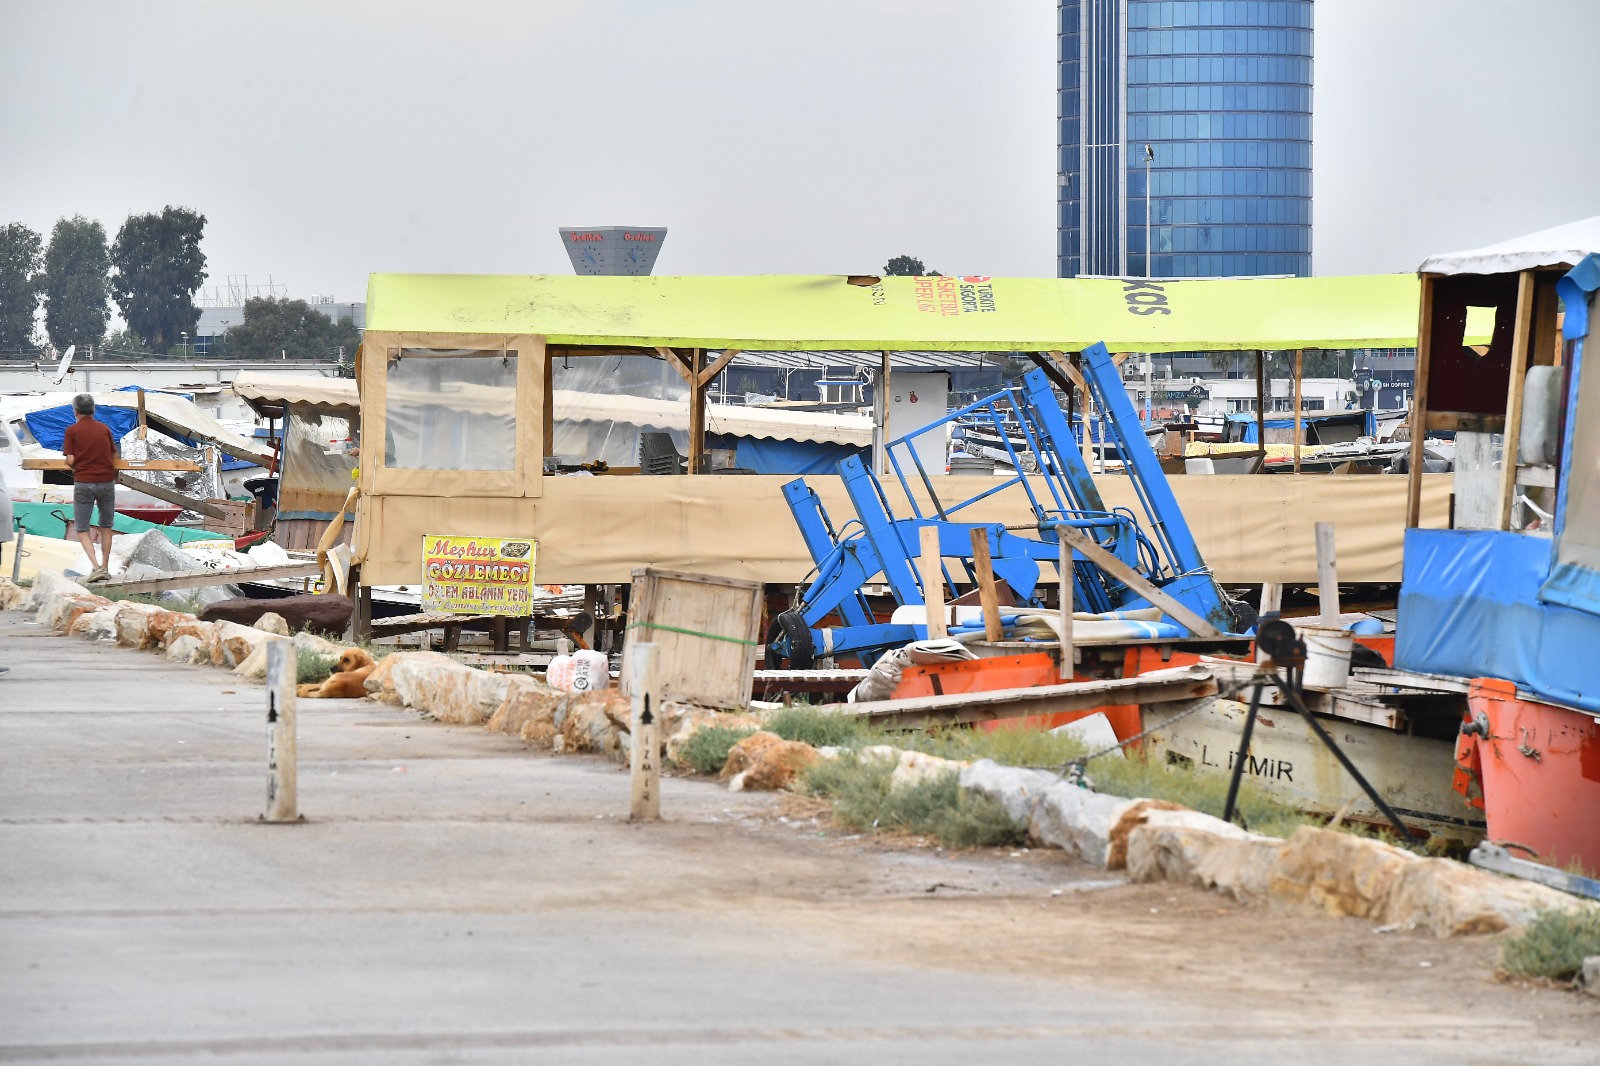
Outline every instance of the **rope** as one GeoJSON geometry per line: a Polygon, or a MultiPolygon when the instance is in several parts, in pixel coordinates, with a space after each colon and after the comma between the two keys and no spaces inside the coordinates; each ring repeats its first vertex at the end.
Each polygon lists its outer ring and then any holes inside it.
{"type": "Polygon", "coordinates": [[[761,646],[761,641],[750,640],[700,631],[658,623],[644,622],[637,622],[627,626],[628,630],[643,628],[660,630],[747,646],[761,646]]]}
{"type": "Polygon", "coordinates": [[[1057,770],[1057,778],[1080,786],[1083,782],[1088,762],[1121,749],[1150,736],[1202,710],[1207,709],[1222,700],[1231,699],[1255,683],[1256,678],[1252,677],[1234,687],[1202,701],[1168,720],[1101,750],[1084,755],[1065,764],[1057,770]]]}

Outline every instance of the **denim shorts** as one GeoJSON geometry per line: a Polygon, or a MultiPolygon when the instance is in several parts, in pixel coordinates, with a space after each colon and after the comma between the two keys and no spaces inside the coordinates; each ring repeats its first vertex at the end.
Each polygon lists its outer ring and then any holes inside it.
{"type": "Polygon", "coordinates": [[[95,483],[80,483],[74,483],[74,518],[75,530],[81,533],[91,528],[91,518],[98,505],[99,527],[112,528],[114,524],[114,510],[115,482],[95,483]]]}

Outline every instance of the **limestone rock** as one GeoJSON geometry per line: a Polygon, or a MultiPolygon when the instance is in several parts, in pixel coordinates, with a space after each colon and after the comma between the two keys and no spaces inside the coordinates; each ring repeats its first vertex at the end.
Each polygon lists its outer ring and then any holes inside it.
{"type": "MultiPolygon", "coordinates": [[[[1181,805],[1170,801],[1155,799],[1136,799],[1131,801],[1121,810],[1109,833],[1106,869],[1119,870],[1126,867],[1128,838],[1133,829],[1146,823],[1148,816],[1155,812],[1187,812],[1204,819],[1211,817],[1191,811],[1181,805]]],[[[1216,819],[1212,819],[1220,825],[1227,825],[1216,819]]]]}
{"type": "Polygon", "coordinates": [[[0,577],[0,611],[20,609],[27,597],[27,591],[13,582],[8,578],[0,577]]]}
{"type": "MultiPolygon", "coordinates": [[[[293,634],[292,643],[296,652],[306,652],[318,655],[331,661],[336,660],[345,651],[345,647],[304,631],[293,634]]],[[[264,641],[256,646],[249,656],[233,670],[236,675],[251,679],[265,679],[267,665],[267,649],[273,641],[264,641]]]]}
{"type": "Polygon", "coordinates": [[[1584,959],[1581,974],[1581,983],[1584,990],[1593,996],[1600,997],[1600,956],[1589,956],[1584,959]]]}
{"type": "MultiPolygon", "coordinates": [[[[28,590],[20,607],[24,610],[41,611],[49,599],[55,595],[89,595],[88,589],[58,572],[49,570],[42,570],[37,573],[32,587],[28,590]]],[[[42,614],[37,619],[42,623],[46,622],[42,614]]]]}
{"type": "Polygon", "coordinates": [[[773,733],[760,731],[738,742],[730,751],[720,777],[729,782],[729,790],[774,790],[787,787],[805,769],[819,759],[816,749],[804,743],[784,740],[773,733]]]}
{"type": "Polygon", "coordinates": [[[220,622],[215,627],[210,647],[213,665],[235,667],[247,660],[258,646],[272,639],[280,639],[258,629],[229,622],[220,622]]]}
{"type": "Polygon", "coordinates": [[[1577,910],[1595,906],[1566,893],[1537,883],[1505,877],[1462,863],[1444,859],[1421,859],[1405,866],[1396,879],[1379,916],[1382,923],[1426,928],[1439,937],[1492,933],[1520,928],[1531,922],[1541,910],[1577,910]]]}
{"type": "Polygon", "coordinates": [[[570,694],[554,688],[534,678],[514,676],[510,679],[504,699],[486,724],[486,730],[519,736],[525,742],[547,748],[558,731],[554,721],[558,711],[564,707],[570,694]]]}
{"type": "Polygon", "coordinates": [[[621,733],[614,724],[614,718],[619,712],[626,721],[630,705],[629,698],[616,689],[608,689],[595,692],[572,693],[563,708],[558,709],[556,723],[563,741],[562,750],[570,752],[599,752],[616,757],[622,752],[621,733]]]}
{"type": "Polygon", "coordinates": [[[137,649],[145,647],[148,634],[148,624],[152,615],[161,611],[161,608],[147,604],[125,602],[118,605],[116,616],[116,642],[122,646],[137,649]]]}
{"type": "Polygon", "coordinates": [[[69,633],[73,620],[86,611],[97,610],[110,604],[110,600],[85,592],[75,593],[63,590],[52,592],[41,600],[36,616],[38,623],[69,633]]]}
{"type": "Polygon", "coordinates": [[[1127,841],[1126,866],[1131,880],[1138,882],[1171,881],[1218,891],[1242,902],[1257,904],[1267,901],[1274,866],[1285,842],[1253,834],[1192,811],[1154,813],[1130,831],[1127,841]],[[1216,829],[1202,819],[1227,827],[1226,831],[1216,829]]]}
{"type": "Polygon", "coordinates": [[[282,615],[272,612],[267,612],[259,617],[253,624],[254,628],[270,634],[286,637],[291,635],[290,628],[282,615]]]}
{"type": "Polygon", "coordinates": [[[289,638],[269,633],[269,638],[256,644],[247,657],[236,665],[233,670],[234,675],[249,679],[260,680],[266,678],[269,649],[274,643],[292,643],[289,638]]]}
{"type": "Polygon", "coordinates": [[[69,635],[101,643],[115,643],[117,638],[116,616],[119,606],[108,601],[103,606],[76,612],[68,629],[69,635]]]}
{"type": "Polygon", "coordinates": [[[1001,765],[983,758],[960,770],[960,787],[980,794],[1001,804],[1014,822],[1020,825],[1027,825],[1046,789],[1060,780],[1056,775],[1049,772],[1001,765]]]}
{"type": "Polygon", "coordinates": [[[176,637],[165,646],[165,656],[171,661],[185,663],[210,663],[210,654],[205,642],[193,635],[185,634],[176,637]]]}
{"type": "Polygon", "coordinates": [[[1274,867],[1269,890],[1270,902],[1275,908],[1306,913],[1324,913],[1330,916],[1376,917],[1383,913],[1389,894],[1408,866],[1423,861],[1414,854],[1381,842],[1328,829],[1301,826],[1282,848],[1274,867]]]}
{"type": "Polygon", "coordinates": [[[1105,867],[1109,859],[1111,830],[1130,801],[1098,793],[1060,780],[1044,790],[1028,824],[1029,837],[1040,843],[1061,848],[1093,865],[1105,867]]]}
{"type": "Polygon", "coordinates": [[[500,707],[510,686],[510,676],[476,669],[464,665],[445,655],[429,651],[393,654],[383,659],[365,682],[367,690],[385,700],[426,712],[438,720],[460,724],[482,724],[500,707]]]}
{"type": "Polygon", "coordinates": [[[945,774],[956,773],[971,763],[967,761],[948,759],[918,751],[907,750],[899,752],[894,770],[891,775],[890,786],[891,790],[902,788],[933,780],[945,774]]]}
{"type": "Polygon", "coordinates": [[[740,729],[744,728],[759,729],[763,726],[762,718],[755,715],[732,713],[692,704],[667,701],[662,704],[662,734],[665,738],[665,758],[681,764],[679,757],[684,745],[700,729],[713,726],[740,729]]]}

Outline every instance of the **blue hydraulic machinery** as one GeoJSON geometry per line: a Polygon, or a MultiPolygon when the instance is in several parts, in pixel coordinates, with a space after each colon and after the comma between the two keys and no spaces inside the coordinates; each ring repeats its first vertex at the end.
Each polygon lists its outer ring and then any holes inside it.
{"type": "MultiPolygon", "coordinates": [[[[1098,343],[1081,353],[1085,381],[1105,420],[1106,434],[1118,447],[1145,518],[1142,524],[1129,508],[1108,509],[1079,453],[1078,442],[1043,370],[1029,371],[1019,387],[1005,389],[951,413],[927,427],[889,442],[886,454],[911,515],[896,518],[883,484],[856,456],[842,461],[837,468],[856,517],[836,528],[816,492],[801,478],[784,485],[784,495],[815,563],[815,576],[796,607],[777,616],[768,634],[767,665],[809,669],[818,658],[855,657],[867,666],[884,650],[926,637],[927,625],[876,621],[864,591],[866,585],[883,583],[899,606],[924,604],[924,594],[915,565],[924,526],[938,529],[943,578],[950,580],[952,560],[973,585],[971,530],[985,530],[994,572],[1029,606],[1044,607],[1037,596],[1041,561],[1059,565],[1059,528],[1073,528],[1221,632],[1242,631],[1255,622],[1248,606],[1226,598],[1207,570],[1105,346],[1098,343]],[[947,424],[960,418],[993,426],[1016,474],[960,502],[945,503],[911,442],[928,433],[943,435],[947,424]],[[1015,486],[1028,496],[1035,524],[1025,529],[959,519],[962,511],[1015,486]],[[823,620],[836,613],[843,625],[819,628],[823,620]],[[913,477],[926,498],[913,491],[913,477]]],[[[1097,613],[1145,608],[1151,604],[1127,584],[1075,552],[1071,577],[1077,609],[1097,613]]]]}

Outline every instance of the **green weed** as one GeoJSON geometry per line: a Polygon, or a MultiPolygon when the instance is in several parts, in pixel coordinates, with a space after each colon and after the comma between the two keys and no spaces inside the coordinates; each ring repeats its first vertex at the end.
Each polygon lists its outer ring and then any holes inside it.
{"type": "Polygon", "coordinates": [[[881,734],[873,730],[860,719],[851,716],[825,713],[808,706],[797,704],[778,711],[765,721],[765,728],[786,740],[803,742],[818,748],[828,746],[854,748],[881,741],[881,734]]]}
{"type": "Polygon", "coordinates": [[[945,846],[955,848],[1012,845],[1023,841],[1026,832],[1012,821],[1002,806],[990,799],[959,789],[959,775],[952,770],[899,788],[891,788],[893,764],[845,756],[813,765],[803,776],[803,784],[811,793],[828,798],[840,823],[871,831],[897,830],[935,836],[945,846]]]}
{"type": "Polygon", "coordinates": [[[307,684],[320,683],[329,677],[336,662],[336,658],[307,649],[296,648],[296,679],[298,684],[307,684]]]}
{"type": "Polygon", "coordinates": [[[680,748],[676,757],[677,761],[703,774],[716,774],[722,769],[733,746],[756,731],[749,727],[707,726],[695,731],[680,748]]]}
{"type": "Polygon", "coordinates": [[[1507,938],[1502,944],[1502,965],[1508,973],[1520,977],[1570,981],[1577,976],[1586,957],[1600,954],[1600,911],[1590,908],[1582,912],[1544,911],[1521,932],[1507,938]]]}

